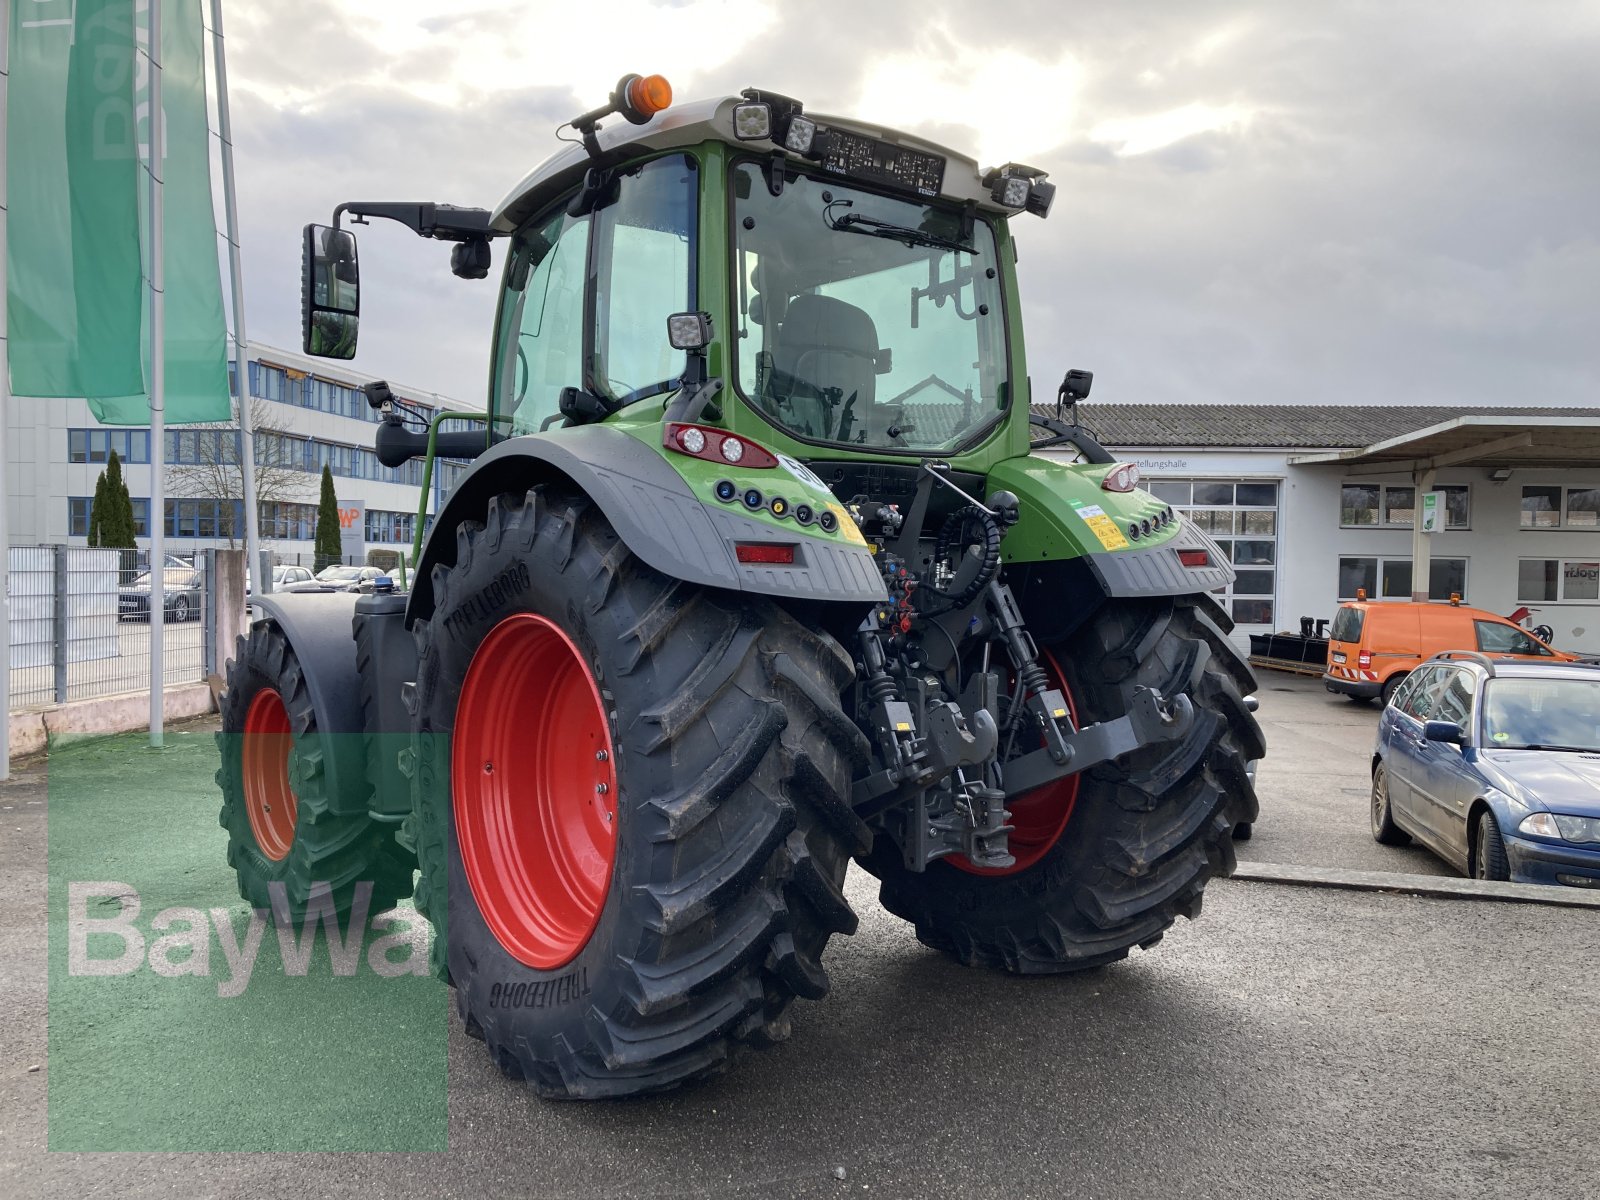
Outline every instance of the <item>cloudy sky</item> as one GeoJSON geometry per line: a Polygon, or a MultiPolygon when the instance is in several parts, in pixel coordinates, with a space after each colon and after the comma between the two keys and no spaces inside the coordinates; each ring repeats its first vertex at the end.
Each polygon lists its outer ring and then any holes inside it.
{"type": "MultiPolygon", "coordinates": [[[[680,99],[729,94],[752,84],[798,97],[811,109],[886,123],[974,153],[985,164],[1022,160],[1046,168],[1060,188],[1051,219],[1018,218],[1030,372],[1045,397],[1070,365],[1096,371],[1095,400],[1152,403],[1211,401],[1600,405],[1600,3],[1535,0],[1286,0],[1256,4],[1027,0],[958,5],[937,0],[591,0],[586,4],[491,0],[226,0],[226,15],[251,339],[292,348],[298,341],[299,227],[347,199],[435,200],[488,207],[556,145],[555,126],[603,100],[623,72],[666,73],[680,99]]],[[[362,232],[363,322],[358,369],[468,400],[483,397],[495,281],[463,282],[448,274],[448,249],[381,222],[362,232]]]]}

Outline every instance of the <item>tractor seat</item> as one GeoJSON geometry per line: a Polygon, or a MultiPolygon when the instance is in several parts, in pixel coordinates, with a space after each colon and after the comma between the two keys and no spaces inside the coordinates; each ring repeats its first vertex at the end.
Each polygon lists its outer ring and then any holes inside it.
{"type": "Polygon", "coordinates": [[[778,420],[803,436],[838,439],[844,414],[850,412],[854,429],[859,429],[873,406],[879,349],[874,322],[863,309],[830,297],[805,293],[792,299],[773,343],[773,391],[778,398],[774,413],[778,420]]]}

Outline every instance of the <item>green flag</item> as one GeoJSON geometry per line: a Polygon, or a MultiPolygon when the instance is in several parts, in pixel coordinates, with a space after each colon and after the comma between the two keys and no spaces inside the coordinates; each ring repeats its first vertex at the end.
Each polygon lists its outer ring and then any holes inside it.
{"type": "Polygon", "coordinates": [[[134,34],[132,0],[32,0],[9,5],[11,62],[7,111],[8,235],[8,327],[12,390],[17,395],[52,397],[115,395],[144,390],[141,354],[143,292],[138,201],[140,178],[134,119],[134,34]]]}
{"type": "MultiPolygon", "coordinates": [[[[131,0],[35,0],[27,6],[13,5],[13,45],[34,34],[33,51],[14,57],[8,119],[12,200],[26,177],[29,202],[24,212],[13,201],[8,232],[12,379],[16,395],[85,396],[100,421],[110,424],[148,425],[148,294],[142,264],[148,262],[146,192],[137,157],[148,150],[148,121],[132,115],[148,111],[148,72],[135,71],[135,2],[131,0]],[[60,9],[66,26],[40,24],[44,9],[60,9]],[[26,61],[28,100],[18,95],[18,80],[26,61]]],[[[231,420],[221,286],[212,200],[200,0],[162,0],[162,86],[166,141],[164,164],[165,416],[170,424],[231,420]]]]}

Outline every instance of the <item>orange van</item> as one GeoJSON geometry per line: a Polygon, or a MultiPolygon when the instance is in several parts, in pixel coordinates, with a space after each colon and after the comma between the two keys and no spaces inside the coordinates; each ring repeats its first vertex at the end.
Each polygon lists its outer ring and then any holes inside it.
{"type": "Polygon", "coordinates": [[[1363,702],[1381,697],[1385,705],[1410,671],[1438,652],[1469,649],[1495,657],[1576,661],[1575,656],[1551,648],[1505,617],[1467,606],[1409,602],[1375,602],[1363,600],[1341,604],[1329,631],[1327,670],[1323,677],[1326,689],[1363,702]]]}

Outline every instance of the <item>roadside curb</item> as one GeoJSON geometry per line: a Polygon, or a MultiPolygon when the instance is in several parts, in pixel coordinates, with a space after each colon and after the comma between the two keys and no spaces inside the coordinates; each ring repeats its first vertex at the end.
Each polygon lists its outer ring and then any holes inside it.
{"type": "MultiPolygon", "coordinates": [[[[45,751],[50,742],[59,737],[102,735],[135,731],[149,728],[150,693],[146,690],[115,694],[39,709],[18,711],[10,714],[10,753],[13,761],[45,751]]],[[[171,721],[183,720],[207,714],[215,710],[214,688],[203,681],[189,684],[168,684],[164,690],[163,709],[165,719],[171,721]]]]}
{"type": "Polygon", "coordinates": [[[1231,879],[1283,885],[1412,894],[1431,898],[1541,904],[1551,906],[1600,909],[1600,890],[1588,891],[1574,887],[1534,885],[1450,877],[1330,868],[1262,862],[1240,862],[1231,879]]]}

